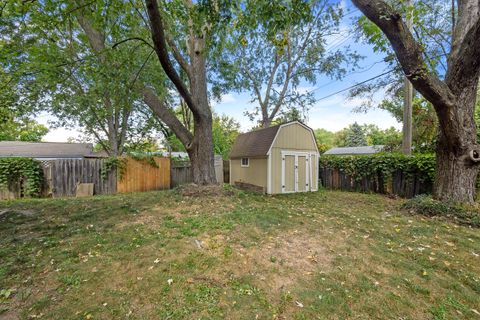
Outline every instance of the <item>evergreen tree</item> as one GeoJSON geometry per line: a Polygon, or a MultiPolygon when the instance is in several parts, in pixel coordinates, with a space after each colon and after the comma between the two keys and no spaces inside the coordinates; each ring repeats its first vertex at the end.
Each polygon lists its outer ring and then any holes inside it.
{"type": "Polygon", "coordinates": [[[347,130],[346,139],[346,144],[345,146],[349,147],[362,146],[366,146],[367,144],[365,132],[363,127],[361,126],[356,122],[349,126],[347,130]]]}

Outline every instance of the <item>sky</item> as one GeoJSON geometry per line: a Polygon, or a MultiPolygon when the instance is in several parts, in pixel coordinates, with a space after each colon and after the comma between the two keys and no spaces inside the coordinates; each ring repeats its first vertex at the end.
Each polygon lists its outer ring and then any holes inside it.
{"type": "MultiPolygon", "coordinates": [[[[383,73],[388,70],[388,66],[383,62],[383,56],[373,51],[372,47],[366,44],[356,43],[352,31],[352,19],[361,14],[349,0],[342,0],[341,4],[346,15],[341,24],[341,34],[331,37],[328,42],[328,47],[337,49],[348,46],[354,51],[365,57],[359,63],[359,68],[353,73],[349,74],[341,80],[336,81],[324,76],[318,77],[316,84],[300,84],[299,90],[314,90],[316,102],[309,111],[307,115],[307,125],[314,129],[321,128],[331,131],[338,131],[355,122],[362,124],[374,124],[383,129],[393,126],[400,129],[401,125],[386,111],[375,109],[370,110],[366,113],[354,112],[354,108],[361,105],[362,101],[358,98],[352,100],[348,99],[345,92],[333,95],[331,94],[383,73]]],[[[255,124],[243,113],[253,110],[254,106],[250,102],[251,98],[248,92],[232,92],[223,95],[220,102],[212,102],[213,110],[219,114],[225,114],[237,120],[240,124],[243,132],[250,130],[255,124]]],[[[49,133],[44,137],[44,141],[63,142],[72,137],[77,138],[81,135],[76,129],[51,128],[49,133]]],[[[46,114],[40,114],[35,120],[48,126],[53,116],[46,114]]],[[[375,97],[379,102],[382,98],[382,94],[378,93],[375,97]]]]}

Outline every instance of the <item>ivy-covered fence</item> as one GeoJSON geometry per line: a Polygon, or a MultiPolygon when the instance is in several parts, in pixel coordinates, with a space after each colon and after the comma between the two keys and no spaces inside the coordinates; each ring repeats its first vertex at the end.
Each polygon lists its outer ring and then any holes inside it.
{"type": "Polygon", "coordinates": [[[44,188],[44,176],[41,162],[28,158],[0,158],[0,199],[4,198],[37,197],[41,195],[44,188]]]}
{"type": "Polygon", "coordinates": [[[435,159],[434,155],[420,155],[406,156],[402,154],[376,154],[378,155],[358,156],[343,156],[325,155],[320,157],[320,178],[323,186],[329,189],[337,189],[349,191],[384,193],[394,194],[402,197],[409,198],[419,194],[431,193],[435,171],[435,159]]]}

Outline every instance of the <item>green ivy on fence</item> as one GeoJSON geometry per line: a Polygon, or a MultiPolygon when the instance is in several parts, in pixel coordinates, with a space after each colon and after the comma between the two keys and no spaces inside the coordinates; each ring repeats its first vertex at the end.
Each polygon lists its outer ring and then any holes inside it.
{"type": "Polygon", "coordinates": [[[433,182],[435,174],[435,156],[432,154],[422,154],[407,156],[407,155],[392,153],[383,153],[374,155],[348,155],[344,156],[332,155],[324,155],[320,157],[320,166],[328,168],[337,169],[344,173],[353,177],[357,180],[361,180],[362,178],[381,174],[385,177],[391,177],[394,172],[401,171],[408,177],[406,178],[415,176],[423,182],[433,182]]]}
{"type": "Polygon", "coordinates": [[[35,197],[40,195],[43,182],[43,171],[41,162],[30,158],[0,158],[0,189],[8,190],[11,185],[21,180],[24,182],[24,195],[32,197],[35,197]]]}

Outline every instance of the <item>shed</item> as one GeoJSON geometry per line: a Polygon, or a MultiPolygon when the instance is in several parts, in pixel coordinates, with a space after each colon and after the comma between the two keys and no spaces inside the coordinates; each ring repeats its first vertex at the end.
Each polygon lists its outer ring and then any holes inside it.
{"type": "Polygon", "coordinates": [[[375,154],[380,152],[384,150],[384,145],[375,145],[373,146],[368,146],[346,147],[340,147],[332,148],[328,150],[323,154],[325,155],[370,155],[375,154]]]}
{"type": "Polygon", "coordinates": [[[249,132],[238,136],[232,148],[230,156],[230,184],[270,194],[316,191],[318,190],[318,161],[319,153],[312,129],[297,120],[283,124],[249,132]]]}

